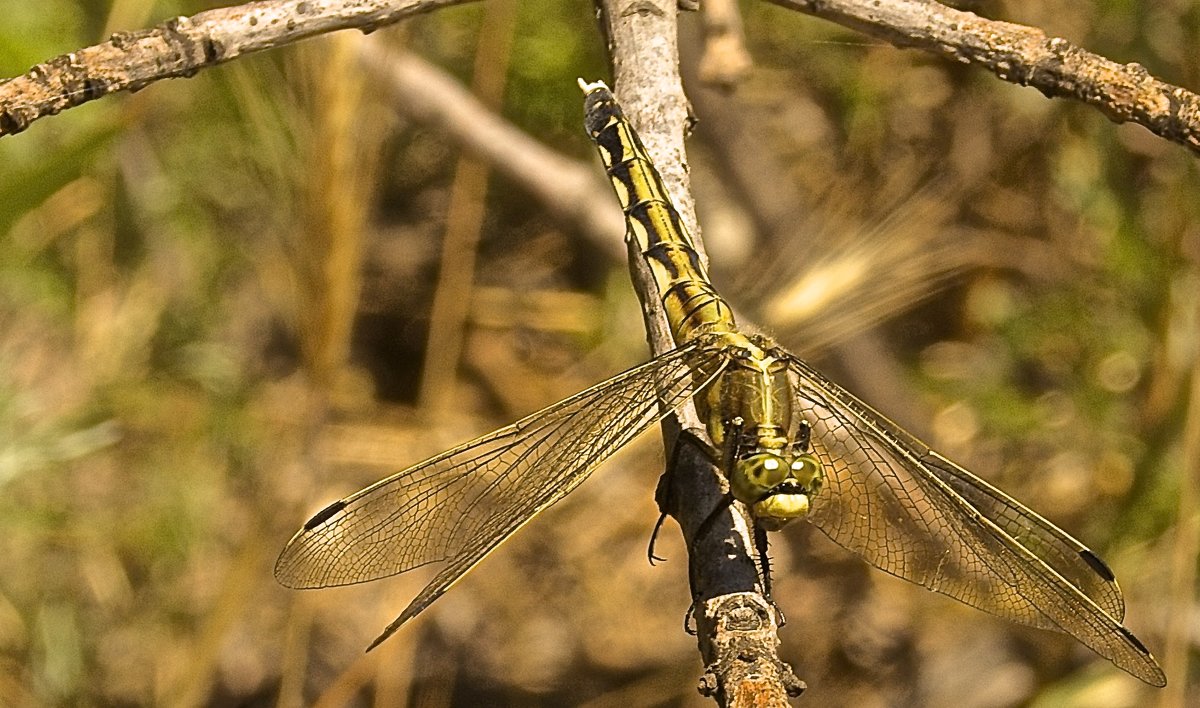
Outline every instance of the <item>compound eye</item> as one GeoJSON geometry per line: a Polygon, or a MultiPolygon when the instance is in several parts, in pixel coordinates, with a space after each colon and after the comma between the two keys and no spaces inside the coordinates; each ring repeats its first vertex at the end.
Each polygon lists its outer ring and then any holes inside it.
{"type": "Polygon", "coordinates": [[[822,464],[813,455],[806,454],[795,457],[791,464],[791,475],[804,487],[811,490],[819,489],[823,482],[824,476],[822,464]]]}
{"type": "Polygon", "coordinates": [[[765,475],[775,476],[778,471],[783,467],[782,461],[773,456],[765,456],[758,464],[765,475]]]}
{"type": "Polygon", "coordinates": [[[742,500],[755,500],[785,480],[789,475],[789,468],[785,461],[778,456],[770,453],[757,453],[742,458],[737,461],[731,480],[735,495],[742,500]]]}
{"type": "Polygon", "coordinates": [[[774,455],[766,454],[760,454],[750,457],[745,461],[754,477],[766,485],[771,486],[783,480],[785,476],[784,469],[785,465],[783,460],[774,455]]]}

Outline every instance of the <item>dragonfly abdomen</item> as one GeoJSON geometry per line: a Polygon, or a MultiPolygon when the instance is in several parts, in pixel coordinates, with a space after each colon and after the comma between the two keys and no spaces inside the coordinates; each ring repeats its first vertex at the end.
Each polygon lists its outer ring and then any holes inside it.
{"type": "Polygon", "coordinates": [[[648,154],[609,90],[601,85],[588,85],[585,106],[587,130],[599,148],[601,156],[625,214],[629,238],[636,243],[649,264],[669,320],[675,341],[680,344],[706,332],[736,332],[736,325],[730,307],[711,285],[699,254],[648,154]]]}
{"type": "Polygon", "coordinates": [[[681,343],[710,332],[736,332],[737,328],[731,308],[707,280],[700,275],[698,254],[684,244],[669,242],[658,242],[643,252],[654,278],[676,342],[681,343]]]}

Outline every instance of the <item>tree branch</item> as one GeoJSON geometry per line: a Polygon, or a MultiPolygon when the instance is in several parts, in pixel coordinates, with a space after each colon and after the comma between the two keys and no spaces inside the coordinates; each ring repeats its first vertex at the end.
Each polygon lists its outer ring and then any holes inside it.
{"type": "Polygon", "coordinates": [[[1119,64],[1032,27],[988,19],[926,0],[769,0],[775,4],[817,16],[889,42],[899,47],[915,47],[950,57],[961,62],[982,65],[1006,81],[1036,88],[1048,97],[1074,98],[1097,108],[1115,122],[1136,122],[1163,138],[1186,146],[1200,154],[1200,96],[1157,79],[1138,63],[1119,64]]]}
{"type": "Polygon", "coordinates": [[[496,170],[520,185],[557,217],[578,229],[615,261],[624,258],[625,252],[619,243],[625,227],[620,211],[612,200],[607,182],[598,176],[593,165],[568,158],[552,150],[508,122],[483,104],[446,72],[411,53],[389,50],[378,41],[361,42],[360,62],[392,96],[395,109],[407,118],[442,131],[469,151],[487,161],[496,170]]]}
{"type": "Polygon", "coordinates": [[[34,121],[120,90],[134,91],[165,78],[189,77],[201,70],[249,53],[280,46],[320,34],[351,28],[367,32],[413,15],[461,3],[469,0],[265,0],[232,7],[209,10],[190,17],[176,17],[149,29],[116,33],[105,42],[51,59],[32,68],[25,74],[0,83],[0,136],[21,132],[34,121]]]}
{"type": "MultiPolygon", "coordinates": [[[[416,14],[471,0],[264,0],[172,19],[153,28],[114,34],[108,41],[39,63],[24,75],[0,82],[0,136],[22,131],[34,121],[120,90],[137,90],[161,79],[190,76],[203,69],[251,52],[284,45],[322,33],[353,28],[368,31],[416,14]]],[[[1200,152],[1200,96],[1157,79],[1136,63],[1122,65],[1082,49],[1061,38],[1050,38],[1040,29],[992,20],[926,0],[769,0],[778,5],[821,17],[903,47],[917,47],[965,62],[983,65],[1004,80],[1037,88],[1047,96],[1072,97],[1095,106],[1116,122],[1136,122],[1162,137],[1200,152]]]]}
{"type": "MultiPolygon", "coordinates": [[[[764,594],[764,583],[756,563],[753,524],[738,504],[709,524],[706,519],[725,497],[720,471],[678,429],[704,430],[693,407],[663,426],[667,447],[671,452],[659,496],[660,505],[679,522],[687,542],[698,637],[707,668],[699,689],[725,706],[787,706],[788,695],[799,695],[805,686],[777,656],[778,640],[774,609],[764,594]]],[[[599,1],[613,67],[615,92],[660,172],[703,258],[703,246],[690,192],[683,138],[690,116],[679,73],[676,0],[599,1]]],[[[652,352],[659,354],[674,347],[661,300],[636,241],[627,238],[631,274],[642,305],[652,352]]]]}

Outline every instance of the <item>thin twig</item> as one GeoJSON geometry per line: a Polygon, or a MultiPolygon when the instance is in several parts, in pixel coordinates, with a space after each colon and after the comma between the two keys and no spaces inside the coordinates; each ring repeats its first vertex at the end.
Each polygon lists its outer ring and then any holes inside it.
{"type": "MultiPolygon", "coordinates": [[[[352,28],[368,31],[412,15],[469,0],[265,0],[171,19],[151,29],[115,34],[106,42],[56,57],[0,84],[0,136],[22,131],[33,121],[119,90],[137,90],[159,79],[190,76],[205,68],[250,52],[279,46],[321,33],[352,28]]],[[[1140,123],[1156,134],[1200,152],[1200,96],[1152,77],[1140,64],[1120,64],[1081,49],[1062,38],[1050,38],[1040,29],[992,20],[926,0],[770,0],[777,4],[818,16],[902,46],[912,46],[950,56],[962,62],[982,64],[1007,81],[1036,87],[1048,96],[1073,97],[1096,106],[1115,121],[1140,123]]]]}
{"type": "Polygon", "coordinates": [[[361,48],[360,58],[364,66],[378,78],[393,97],[396,110],[412,120],[434,127],[462,145],[466,150],[488,161],[492,168],[518,183],[559,219],[571,224],[616,262],[626,256],[620,240],[625,228],[620,211],[610,196],[608,184],[597,175],[594,166],[570,159],[546,147],[487,108],[446,72],[411,54],[386,50],[379,42],[364,42],[361,48]]]}
{"type": "Polygon", "coordinates": [[[176,17],[149,29],[115,33],[105,42],[51,59],[31,68],[26,74],[0,82],[0,136],[21,132],[35,120],[119,91],[136,91],[156,81],[168,78],[189,77],[201,70],[249,53],[285,45],[306,38],[336,30],[355,29],[368,32],[416,14],[463,3],[470,0],[264,0],[232,7],[211,9],[189,17],[176,17]]]}
{"type": "MultiPolygon", "coordinates": [[[[700,649],[707,666],[700,690],[726,706],[786,706],[789,695],[798,695],[804,686],[777,656],[778,642],[774,611],[764,592],[764,584],[755,561],[752,523],[740,509],[725,513],[712,524],[704,522],[724,497],[720,471],[678,432],[680,426],[694,431],[703,429],[694,409],[680,411],[679,420],[663,427],[668,448],[673,450],[660,502],[679,523],[687,540],[700,649]]],[[[602,20],[612,60],[616,94],[661,173],[702,257],[703,248],[691,198],[683,140],[689,110],[682,88],[676,39],[678,32],[675,0],[641,0],[633,4],[601,0],[602,20]]],[[[629,239],[631,275],[642,304],[651,348],[656,355],[674,347],[657,289],[635,240],[629,239]]]]}
{"type": "Polygon", "coordinates": [[[1200,154],[1200,95],[1157,79],[1138,63],[1120,64],[1081,48],[1062,38],[1049,36],[1041,29],[989,19],[927,0],[769,0],[775,4],[817,16],[902,47],[915,47],[963,62],[985,66],[1003,80],[1036,88],[1048,97],[1074,98],[1097,108],[1115,122],[1136,122],[1163,138],[1186,146],[1200,154]]]}
{"type": "MultiPolygon", "coordinates": [[[[254,51],[280,46],[325,32],[355,28],[366,32],[416,14],[471,0],[264,0],[233,7],[209,10],[193,16],[175,18],[150,29],[114,34],[108,41],[39,63],[24,75],[0,82],[0,136],[20,132],[35,120],[120,90],[137,90],[161,79],[192,76],[199,70],[254,51]]],[[[1046,95],[1075,98],[1095,106],[1115,121],[1139,123],[1158,135],[1200,152],[1200,96],[1157,79],[1138,63],[1119,64],[1035,28],[987,19],[927,0],[769,0],[779,5],[815,15],[904,47],[916,47],[987,67],[1004,80],[1036,87],[1046,95]]]]}

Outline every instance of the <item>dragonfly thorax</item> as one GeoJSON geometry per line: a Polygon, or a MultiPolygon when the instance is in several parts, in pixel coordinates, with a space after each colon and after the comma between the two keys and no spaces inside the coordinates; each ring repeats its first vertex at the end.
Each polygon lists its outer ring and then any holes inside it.
{"type": "Polygon", "coordinates": [[[764,529],[773,530],[809,513],[813,496],[820,488],[823,478],[821,464],[809,451],[809,428],[806,422],[793,426],[794,387],[788,372],[787,362],[767,339],[736,334],[724,337],[725,350],[729,356],[727,365],[709,390],[704,406],[710,437],[722,454],[723,466],[734,498],[747,505],[764,529]]]}

